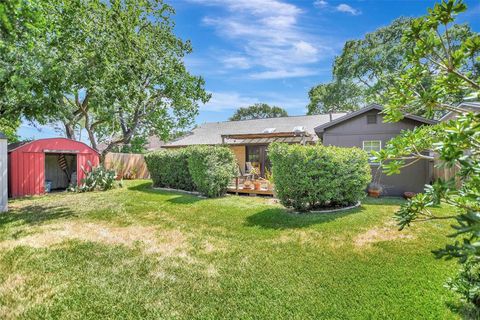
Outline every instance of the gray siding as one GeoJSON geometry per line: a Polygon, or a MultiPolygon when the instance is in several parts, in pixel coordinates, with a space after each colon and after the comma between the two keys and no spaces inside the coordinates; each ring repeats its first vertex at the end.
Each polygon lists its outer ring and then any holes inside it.
{"type": "MultiPolygon", "coordinates": [[[[323,144],[347,147],[357,147],[362,148],[364,140],[380,140],[383,148],[390,139],[396,136],[403,130],[410,130],[423,124],[414,120],[406,119],[396,123],[384,123],[382,116],[377,109],[369,111],[347,120],[325,129],[323,136],[323,144]],[[377,115],[377,124],[367,124],[367,115],[373,115],[377,115]]],[[[401,174],[397,175],[387,176],[380,172],[377,174],[378,166],[372,165],[372,176],[378,175],[376,180],[385,186],[385,194],[390,195],[401,195],[406,191],[419,192],[423,190],[425,184],[430,183],[432,179],[433,165],[430,161],[423,160],[402,170],[401,174]]]]}
{"type": "Polygon", "coordinates": [[[8,193],[8,187],[7,164],[7,140],[0,137],[0,212],[7,211],[8,193]]]}

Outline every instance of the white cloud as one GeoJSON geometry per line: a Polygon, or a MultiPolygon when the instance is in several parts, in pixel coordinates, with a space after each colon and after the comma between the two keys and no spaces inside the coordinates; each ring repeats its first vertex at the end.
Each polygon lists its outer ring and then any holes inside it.
{"type": "Polygon", "coordinates": [[[280,94],[277,92],[269,92],[257,93],[261,96],[257,97],[246,96],[239,93],[230,91],[231,92],[210,92],[212,96],[211,100],[206,104],[200,107],[200,111],[211,111],[216,112],[231,111],[257,103],[262,102],[284,108],[291,114],[304,114],[306,106],[308,102],[308,98],[306,97],[299,98],[280,94]]]}
{"type": "Polygon", "coordinates": [[[361,11],[350,6],[350,5],[344,3],[338,4],[340,5],[334,6],[330,5],[327,1],[323,0],[317,0],[313,2],[313,6],[320,9],[326,9],[329,11],[334,11],[351,14],[352,15],[360,15],[361,11]]]}
{"type": "Polygon", "coordinates": [[[346,4],[339,4],[339,5],[335,7],[337,11],[347,13],[354,15],[358,15],[361,14],[361,11],[350,6],[346,4]]]}
{"type": "Polygon", "coordinates": [[[203,21],[205,25],[213,27],[220,36],[231,41],[236,48],[230,52],[221,53],[217,58],[228,69],[236,68],[245,70],[255,68],[260,70],[250,77],[254,79],[270,79],[288,77],[300,77],[313,74],[312,70],[307,71],[310,64],[318,62],[321,57],[325,58],[333,55],[334,51],[330,47],[330,43],[323,45],[320,37],[305,30],[300,24],[302,11],[298,6],[278,0],[189,0],[199,4],[223,7],[228,14],[204,17],[203,21]]]}
{"type": "Polygon", "coordinates": [[[233,110],[243,106],[247,106],[259,102],[259,100],[255,98],[243,96],[236,92],[210,92],[212,95],[210,101],[205,104],[200,106],[200,111],[216,111],[220,112],[226,110],[233,110]]]}
{"type": "Polygon", "coordinates": [[[271,79],[286,78],[301,77],[310,76],[316,74],[316,70],[305,68],[296,68],[288,70],[283,69],[253,73],[250,76],[251,79],[260,79],[264,80],[271,79]]]}
{"type": "Polygon", "coordinates": [[[318,8],[323,8],[328,6],[328,2],[324,0],[318,0],[314,1],[313,5],[318,8]]]}

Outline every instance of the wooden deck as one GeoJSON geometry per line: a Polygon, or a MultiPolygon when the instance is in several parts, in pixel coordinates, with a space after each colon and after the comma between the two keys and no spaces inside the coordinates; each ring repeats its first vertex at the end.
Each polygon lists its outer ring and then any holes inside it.
{"type": "Polygon", "coordinates": [[[260,195],[264,195],[273,196],[273,191],[271,190],[263,189],[257,190],[251,189],[247,189],[239,188],[237,189],[234,187],[226,189],[228,190],[226,191],[230,193],[241,194],[260,195]]]}
{"type": "Polygon", "coordinates": [[[255,189],[250,186],[251,187],[245,186],[244,187],[244,183],[250,179],[245,179],[241,177],[237,177],[233,183],[228,187],[227,192],[232,193],[239,194],[260,195],[273,196],[273,190],[269,189],[269,184],[266,180],[262,179],[257,179],[251,180],[248,182],[252,183],[255,181],[261,180],[262,186],[260,189],[255,189]]]}

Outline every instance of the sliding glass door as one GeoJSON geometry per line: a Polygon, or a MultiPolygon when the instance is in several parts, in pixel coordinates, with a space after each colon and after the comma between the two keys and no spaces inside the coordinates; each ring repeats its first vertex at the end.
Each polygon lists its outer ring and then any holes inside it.
{"type": "Polygon", "coordinates": [[[259,170],[261,177],[265,177],[266,170],[270,170],[271,165],[267,154],[267,145],[253,145],[251,146],[246,146],[246,161],[251,163],[252,167],[256,168],[259,170]]]}

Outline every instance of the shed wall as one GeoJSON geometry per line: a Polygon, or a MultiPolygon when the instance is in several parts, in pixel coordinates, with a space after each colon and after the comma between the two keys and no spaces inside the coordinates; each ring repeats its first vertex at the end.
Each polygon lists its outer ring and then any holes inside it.
{"type": "Polygon", "coordinates": [[[15,197],[19,197],[29,195],[43,194],[45,191],[45,152],[62,153],[69,153],[77,155],[77,180],[79,185],[84,177],[82,166],[87,170],[91,170],[88,164],[89,160],[93,167],[99,165],[99,155],[93,149],[82,143],[64,138],[54,138],[52,139],[43,139],[32,142],[11,151],[9,155],[9,174],[10,196],[15,197]]]}

